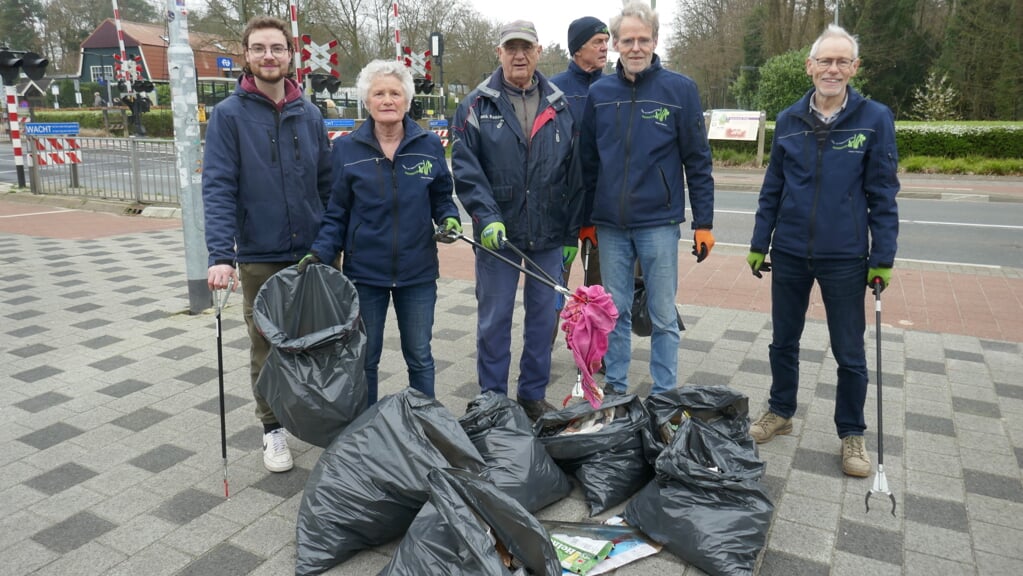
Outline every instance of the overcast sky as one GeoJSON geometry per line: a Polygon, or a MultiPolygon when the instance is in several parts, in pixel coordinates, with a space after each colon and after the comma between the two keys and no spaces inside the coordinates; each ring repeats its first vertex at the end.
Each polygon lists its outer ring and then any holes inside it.
{"type": "MultiPolygon", "coordinates": [[[[508,22],[518,19],[532,20],[536,26],[540,42],[545,46],[555,41],[567,50],[567,33],[569,25],[574,19],[584,16],[594,16],[608,23],[611,17],[620,12],[623,0],[468,0],[476,9],[487,18],[500,22],[508,22]]],[[[660,22],[660,30],[657,53],[663,56],[667,46],[676,0],[658,0],[656,4],[660,22]]]]}

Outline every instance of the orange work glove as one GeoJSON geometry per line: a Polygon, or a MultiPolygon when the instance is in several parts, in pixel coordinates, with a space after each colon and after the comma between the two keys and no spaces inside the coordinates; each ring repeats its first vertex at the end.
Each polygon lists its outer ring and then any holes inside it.
{"type": "Polygon", "coordinates": [[[584,243],[589,240],[591,247],[596,248],[597,246],[597,241],[595,229],[595,226],[585,226],[580,229],[579,238],[580,242],[584,243]]]}
{"type": "Polygon", "coordinates": [[[713,234],[710,229],[698,229],[694,231],[694,241],[692,253],[697,257],[697,263],[700,263],[708,257],[715,243],[713,234]]]}

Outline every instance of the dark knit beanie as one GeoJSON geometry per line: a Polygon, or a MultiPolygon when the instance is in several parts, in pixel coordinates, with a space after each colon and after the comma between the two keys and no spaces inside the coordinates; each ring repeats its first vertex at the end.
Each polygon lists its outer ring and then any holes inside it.
{"type": "Polygon", "coordinates": [[[586,16],[573,21],[570,25],[568,31],[568,44],[570,58],[585,44],[595,35],[600,33],[609,34],[607,26],[600,20],[594,17],[586,16]]]}

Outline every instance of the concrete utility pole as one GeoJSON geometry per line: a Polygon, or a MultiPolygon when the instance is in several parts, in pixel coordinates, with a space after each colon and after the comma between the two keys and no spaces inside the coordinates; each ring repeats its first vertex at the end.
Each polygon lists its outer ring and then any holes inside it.
{"type": "Polygon", "coordinates": [[[179,0],[167,0],[167,12],[169,44],[167,53],[170,82],[177,169],[179,180],[190,314],[197,314],[212,306],[212,295],[207,284],[208,254],[205,244],[204,210],[201,191],[202,161],[200,156],[201,138],[198,116],[198,102],[194,56],[188,40],[187,10],[179,0]]]}

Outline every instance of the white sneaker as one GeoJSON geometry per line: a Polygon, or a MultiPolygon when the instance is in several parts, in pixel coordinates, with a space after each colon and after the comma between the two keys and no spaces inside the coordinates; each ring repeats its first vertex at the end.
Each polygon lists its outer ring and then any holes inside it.
{"type": "Polygon", "coordinates": [[[271,472],[285,472],[293,469],[293,461],[291,453],[287,443],[287,435],[284,428],[279,428],[263,435],[263,456],[264,466],[271,472]]]}

